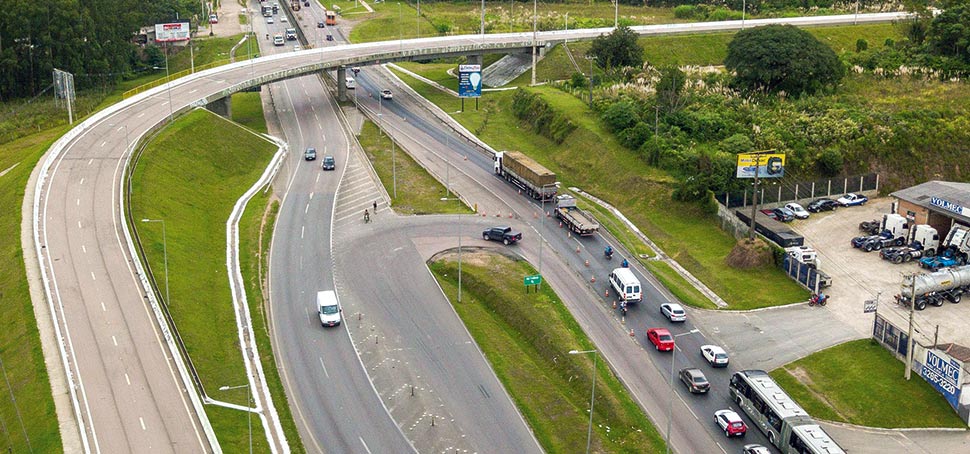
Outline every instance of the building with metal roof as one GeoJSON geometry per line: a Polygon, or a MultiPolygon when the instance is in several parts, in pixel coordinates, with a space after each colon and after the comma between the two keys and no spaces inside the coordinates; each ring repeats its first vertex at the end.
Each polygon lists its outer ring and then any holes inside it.
{"type": "Polygon", "coordinates": [[[943,238],[956,222],[970,227],[970,183],[951,182],[934,180],[894,192],[889,195],[897,199],[896,203],[895,212],[906,217],[916,224],[927,224],[934,227],[943,238]]]}

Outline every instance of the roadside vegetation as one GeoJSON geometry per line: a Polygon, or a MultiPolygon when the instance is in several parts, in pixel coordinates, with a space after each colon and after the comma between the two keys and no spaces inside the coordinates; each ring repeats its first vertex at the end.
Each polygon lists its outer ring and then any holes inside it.
{"type": "Polygon", "coordinates": [[[407,215],[432,214],[472,213],[471,209],[455,199],[457,195],[449,190],[409,156],[400,146],[395,144],[396,152],[392,152],[392,139],[382,133],[376,125],[370,121],[365,121],[358,139],[391,199],[391,206],[397,213],[407,215]],[[394,191],[395,169],[396,167],[397,198],[394,191]]]}
{"type": "MultiPolygon", "coordinates": [[[[166,281],[163,250],[167,243],[168,267],[171,299],[167,305],[207,394],[212,398],[242,405],[248,405],[248,395],[245,388],[220,392],[219,387],[248,384],[238,341],[235,318],[225,263],[225,224],[236,201],[260,176],[276,149],[272,143],[207,111],[195,110],[180,118],[150,141],[132,170],[132,191],[130,197],[132,219],[164,219],[167,239],[163,242],[161,226],[156,223],[133,223],[145,248],[145,258],[159,284],[166,281]]],[[[246,413],[207,405],[206,411],[226,452],[238,452],[249,450],[246,413]]],[[[252,437],[260,452],[268,452],[265,436],[252,437]]],[[[253,418],[254,435],[263,431],[258,418],[253,418]]],[[[285,400],[277,400],[277,409],[285,411],[285,400]]]]}
{"type": "MultiPolygon", "coordinates": [[[[0,452],[63,452],[51,389],[40,341],[27,281],[20,235],[22,216],[32,217],[32,213],[22,213],[22,203],[28,179],[39,159],[51,144],[66,131],[67,127],[58,127],[0,144],[0,206],[4,207],[4,214],[0,218],[0,229],[7,233],[0,238],[0,253],[6,264],[0,268],[0,357],[0,371],[5,379],[0,384],[0,419],[3,423],[5,437],[0,438],[0,452]]],[[[35,303],[46,305],[46,301],[42,300],[35,303]]],[[[50,319],[41,321],[50,325],[50,319]]]]}
{"type": "Polygon", "coordinates": [[[233,94],[231,99],[232,107],[232,120],[256,132],[264,134],[268,132],[262,108],[262,101],[259,92],[246,92],[233,94]]]}
{"type": "Polygon", "coordinates": [[[869,338],[849,342],[821,351],[772,371],[771,376],[812,416],[821,419],[873,427],[894,428],[925,428],[942,427],[965,428],[967,427],[942,396],[917,374],[913,373],[910,382],[903,379],[904,365],[882,346],[869,338]]]}
{"type": "MultiPolygon", "coordinates": [[[[588,355],[569,355],[569,350],[587,350],[595,348],[549,285],[542,286],[537,294],[522,292],[522,276],[537,273],[528,263],[485,252],[471,253],[465,252],[462,266],[462,303],[457,303],[457,262],[451,257],[432,262],[430,268],[447,296],[530,426],[543,449],[551,453],[572,453],[586,444],[586,427],[588,422],[593,359],[588,355]]],[[[663,452],[664,444],[661,435],[631,398],[604,361],[598,361],[591,452],[663,452]]]]}

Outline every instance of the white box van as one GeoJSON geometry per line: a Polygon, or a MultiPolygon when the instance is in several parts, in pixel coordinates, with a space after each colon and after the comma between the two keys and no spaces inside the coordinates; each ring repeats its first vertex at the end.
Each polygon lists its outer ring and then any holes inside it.
{"type": "Polygon", "coordinates": [[[609,280],[612,287],[619,298],[628,303],[636,303],[642,301],[642,294],[641,285],[639,281],[629,268],[615,268],[609,276],[609,280]]]}
{"type": "Polygon", "coordinates": [[[338,326],[341,322],[341,309],[337,299],[336,292],[327,290],[329,291],[321,291],[317,293],[317,301],[318,313],[321,325],[325,327],[330,326],[338,326]]]}
{"type": "Polygon", "coordinates": [[[356,87],[356,83],[354,78],[346,75],[345,80],[345,87],[348,89],[355,89],[356,87]]]}

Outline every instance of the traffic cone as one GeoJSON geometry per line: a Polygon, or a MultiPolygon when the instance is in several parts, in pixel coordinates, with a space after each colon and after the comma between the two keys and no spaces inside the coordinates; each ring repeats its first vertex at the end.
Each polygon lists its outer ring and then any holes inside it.
{"type": "Polygon", "coordinates": [[[631,329],[629,334],[631,338],[635,337],[635,333],[633,329],[631,329]]]}
{"type": "Polygon", "coordinates": [[[621,316],[621,324],[624,324],[625,326],[625,316],[621,316]]]}
{"type": "Polygon", "coordinates": [[[509,219],[513,218],[513,213],[511,212],[509,212],[508,218],[511,218],[509,219]]]}
{"type": "Polygon", "coordinates": [[[562,228],[563,224],[562,226],[562,222],[559,222],[559,228],[562,228]]]}
{"type": "Polygon", "coordinates": [[[580,247],[577,246],[576,251],[578,253],[580,253],[580,247]]]}
{"type": "Polygon", "coordinates": [[[589,261],[587,260],[586,259],[584,263],[586,267],[589,267],[589,261]]]}
{"type": "Polygon", "coordinates": [[[595,283],[596,281],[596,280],[595,276],[592,276],[591,279],[591,283],[595,283]]]}
{"type": "Polygon", "coordinates": [[[614,300],[612,304],[612,308],[615,309],[617,308],[617,302],[614,300]]]}
{"type": "MultiPolygon", "coordinates": [[[[609,290],[605,290],[607,291],[604,291],[604,297],[609,297],[609,290]]],[[[616,307],[616,303],[614,300],[614,308],[616,307]]]]}

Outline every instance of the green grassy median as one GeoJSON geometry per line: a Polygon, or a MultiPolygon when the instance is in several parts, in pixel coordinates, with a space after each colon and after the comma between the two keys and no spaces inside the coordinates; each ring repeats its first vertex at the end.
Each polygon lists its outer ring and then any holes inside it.
{"type": "MultiPolygon", "coordinates": [[[[260,176],[276,149],[274,145],[247,130],[205,110],[195,110],[178,119],[149,142],[133,170],[131,198],[132,218],[165,220],[171,300],[170,311],[207,393],[213,398],[241,405],[247,405],[248,395],[245,388],[220,392],[219,387],[245,385],[247,380],[239,345],[226,267],[226,247],[225,224],[236,201],[260,176]]],[[[247,413],[207,405],[206,410],[225,452],[243,452],[249,449],[247,413]]],[[[161,224],[134,222],[145,248],[146,258],[161,288],[165,279],[162,230],[161,224]]],[[[254,445],[258,452],[269,452],[259,418],[253,418],[254,445]]],[[[284,420],[288,414],[286,403],[277,396],[276,405],[284,420]]],[[[261,312],[253,311],[254,328],[263,328],[261,312]]],[[[259,353],[264,356],[272,354],[265,344],[259,353]]],[[[242,247],[251,249],[251,240],[245,240],[242,247]]]]}
{"type": "Polygon", "coordinates": [[[871,339],[862,339],[849,342],[821,351],[772,371],[771,375],[812,417],[873,427],[895,428],[924,427],[966,427],[944,398],[914,372],[910,381],[903,379],[904,365],[888,351],[871,339]]]}
{"type": "MultiPolygon", "coordinates": [[[[462,302],[457,304],[457,265],[453,257],[431,263],[430,267],[439,283],[535,434],[544,450],[551,453],[576,453],[585,445],[593,361],[590,355],[569,355],[570,350],[588,350],[594,347],[555,293],[545,284],[538,293],[525,293],[521,278],[537,273],[528,263],[482,252],[463,254],[462,277],[462,302]]],[[[638,453],[663,452],[663,439],[604,362],[598,361],[591,452],[621,452],[638,453]]]]}

